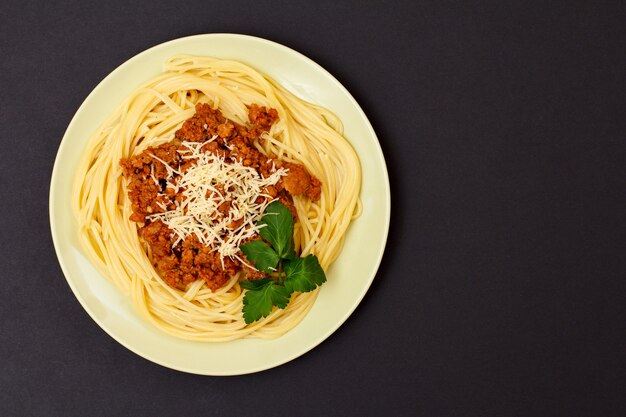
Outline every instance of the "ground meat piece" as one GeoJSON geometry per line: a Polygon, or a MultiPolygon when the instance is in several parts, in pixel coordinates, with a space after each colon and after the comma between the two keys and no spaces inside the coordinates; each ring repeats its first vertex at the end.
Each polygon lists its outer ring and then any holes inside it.
{"type": "Polygon", "coordinates": [[[158,261],[157,260],[157,265],[158,269],[162,271],[166,271],[171,270],[177,268],[179,264],[179,260],[176,256],[172,254],[172,255],[165,256],[158,261]]]}
{"type": "Polygon", "coordinates": [[[260,107],[256,104],[252,104],[249,108],[249,120],[254,126],[252,131],[259,134],[264,131],[269,131],[271,126],[278,118],[278,114],[277,110],[270,108],[268,111],[265,106],[260,107]]]}
{"type": "Polygon", "coordinates": [[[281,163],[282,167],[286,168],[289,170],[286,177],[282,178],[282,184],[287,191],[292,195],[304,195],[314,201],[318,200],[321,192],[321,183],[317,178],[309,174],[307,170],[302,165],[293,163],[281,163]]]}
{"type": "Polygon", "coordinates": [[[229,142],[229,146],[231,146],[231,151],[230,156],[240,160],[243,165],[258,169],[268,158],[260,152],[253,146],[240,137],[238,137],[229,142]]]}
{"type": "Polygon", "coordinates": [[[234,124],[230,122],[228,122],[218,125],[217,129],[217,133],[219,137],[223,138],[227,138],[231,136],[233,134],[234,130],[234,124]]]}
{"type": "Polygon", "coordinates": [[[170,286],[176,288],[180,287],[182,285],[182,281],[179,275],[179,271],[177,270],[172,270],[168,271],[165,271],[163,275],[163,280],[170,286]]]}
{"type": "Polygon", "coordinates": [[[156,160],[153,155],[164,161],[171,167],[178,167],[179,158],[177,152],[178,146],[168,143],[157,147],[151,147],[139,155],[127,159],[123,158],[120,162],[124,176],[128,179],[128,194],[133,212],[130,218],[133,221],[143,223],[148,215],[161,212],[172,202],[169,195],[158,195],[164,191],[165,179],[168,175],[168,170],[162,162],[156,160]]]}
{"type": "Polygon", "coordinates": [[[311,200],[314,201],[320,200],[319,199],[321,195],[321,182],[315,176],[311,176],[311,181],[309,186],[305,193],[305,196],[311,200]]]}
{"type": "Polygon", "coordinates": [[[209,248],[204,247],[195,236],[190,236],[183,241],[178,262],[174,262],[170,257],[163,258],[157,262],[157,266],[161,271],[165,272],[164,278],[168,285],[181,288],[199,279],[204,280],[208,287],[214,290],[223,286],[228,280],[232,276],[240,269],[240,265],[229,258],[223,258],[224,266],[222,268],[222,261],[216,252],[210,252],[209,248]],[[167,270],[168,267],[173,269],[167,270]]]}
{"type": "Polygon", "coordinates": [[[218,126],[225,122],[226,120],[220,111],[216,109],[212,109],[211,106],[205,103],[198,103],[195,108],[196,112],[191,118],[184,122],[182,127],[175,132],[175,138],[181,141],[185,141],[202,142],[207,140],[216,135],[219,136],[218,131],[218,126]]]}
{"type": "Polygon", "coordinates": [[[145,226],[139,229],[139,235],[150,245],[153,255],[157,261],[161,258],[171,254],[171,244],[170,239],[172,232],[164,223],[159,220],[149,223],[145,226]]]}
{"type": "Polygon", "coordinates": [[[283,165],[288,171],[287,176],[282,179],[285,189],[292,195],[299,195],[304,194],[309,187],[311,180],[311,176],[302,165],[290,163],[284,163],[283,165]]]}
{"type": "Polygon", "coordinates": [[[264,194],[271,197],[271,198],[275,198],[278,194],[278,191],[275,186],[269,185],[262,190],[262,194],[264,194]]]}

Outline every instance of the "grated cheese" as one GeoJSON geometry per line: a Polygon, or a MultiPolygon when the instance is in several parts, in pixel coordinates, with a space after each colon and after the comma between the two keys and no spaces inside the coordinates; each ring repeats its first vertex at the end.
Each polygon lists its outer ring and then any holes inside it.
{"type": "MultiPolygon", "coordinates": [[[[173,248],[190,235],[195,235],[200,243],[218,252],[223,265],[224,257],[241,260],[237,254],[241,244],[258,233],[258,228],[255,223],[261,218],[267,206],[273,201],[270,195],[262,193],[265,187],[275,185],[282,177],[287,175],[287,169],[274,169],[270,177],[264,178],[253,168],[244,166],[241,162],[231,157],[226,160],[221,156],[203,152],[202,147],[217,138],[214,137],[203,143],[186,141],[181,144],[187,149],[178,151],[185,160],[197,160],[197,164],[191,167],[184,173],[174,169],[156,156],[150,155],[156,160],[164,164],[167,170],[166,188],[170,187],[176,191],[182,190],[182,201],[171,200],[176,205],[174,209],[145,217],[151,221],[160,220],[171,229],[177,237],[173,248]],[[217,209],[223,204],[230,204],[227,213],[222,213],[217,209]],[[264,197],[260,203],[256,203],[257,197],[264,197]]],[[[158,205],[165,211],[165,205],[158,205]]]]}

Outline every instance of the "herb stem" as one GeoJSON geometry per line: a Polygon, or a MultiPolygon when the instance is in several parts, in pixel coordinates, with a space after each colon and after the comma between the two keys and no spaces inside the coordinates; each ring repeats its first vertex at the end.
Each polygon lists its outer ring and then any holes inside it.
{"type": "Polygon", "coordinates": [[[283,283],[282,270],[282,261],[281,259],[278,263],[278,281],[281,285],[283,283]]]}

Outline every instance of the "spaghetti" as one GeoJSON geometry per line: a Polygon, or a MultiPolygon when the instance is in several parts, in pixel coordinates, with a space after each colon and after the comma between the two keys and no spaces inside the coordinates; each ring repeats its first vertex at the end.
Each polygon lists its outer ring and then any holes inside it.
{"type": "Polygon", "coordinates": [[[243,292],[239,285],[240,273],[232,275],[221,288],[211,289],[201,279],[188,284],[182,290],[168,285],[155,269],[149,246],[137,236],[138,224],[129,219],[133,213],[119,161],[168,142],[184,121],[194,115],[196,104],[205,103],[220,110],[226,118],[243,125],[248,121],[248,107],[253,103],[278,110],[278,120],[254,145],[260,152],[304,167],[321,182],[321,195],[316,201],[297,195],[292,198],[298,217],[294,230],[295,249],[303,255],[316,254],[323,269],[327,269],[340,252],[348,225],[361,209],[359,198],[361,171],[356,153],[343,136],[341,122],[329,111],[301,100],[271,79],[242,63],[197,56],[177,55],[165,62],[165,72],[134,91],[99,128],[89,142],[76,174],[73,208],[79,227],[81,243],[92,260],[122,291],[130,296],[138,311],[147,319],[165,332],[184,339],[208,341],[225,341],[245,337],[273,338],[282,335],[302,320],[314,303],[318,290],[307,293],[294,293],[285,310],[276,308],[266,317],[246,326],[241,313],[243,292]]]}

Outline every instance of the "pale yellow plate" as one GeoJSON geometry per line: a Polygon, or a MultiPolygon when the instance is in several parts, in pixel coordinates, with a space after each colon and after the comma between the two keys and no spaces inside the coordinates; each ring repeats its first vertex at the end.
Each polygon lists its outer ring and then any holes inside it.
{"type": "Polygon", "coordinates": [[[323,341],[343,323],[359,304],[375,276],[384,251],[390,220],[390,193],[388,176],[382,151],[372,127],[356,101],[334,77],[310,59],[280,44],[254,37],[231,34],[209,34],[182,38],[159,45],[137,55],[113,71],[88,96],[72,120],[62,140],[53,169],[50,192],[50,219],[52,236],[60,264],[71,289],[88,314],[110,335],[125,347],[147,359],[167,367],[191,373],[210,375],[234,375],[256,372],[280,365],[305,353],[323,341]],[[122,100],[138,86],[161,72],[163,64],[168,57],[180,53],[204,55],[239,60],[267,74],[301,98],[328,108],[340,117],[345,127],[345,135],[355,148],[363,168],[362,195],[363,213],[350,227],[344,247],[338,259],[327,272],[328,282],[324,284],[312,309],[301,323],[285,335],[273,340],[247,339],[223,343],[205,343],[180,340],[163,333],[142,319],[128,299],[89,263],[78,242],[77,227],[70,208],[71,185],[77,164],[89,137],[122,100]]]}

